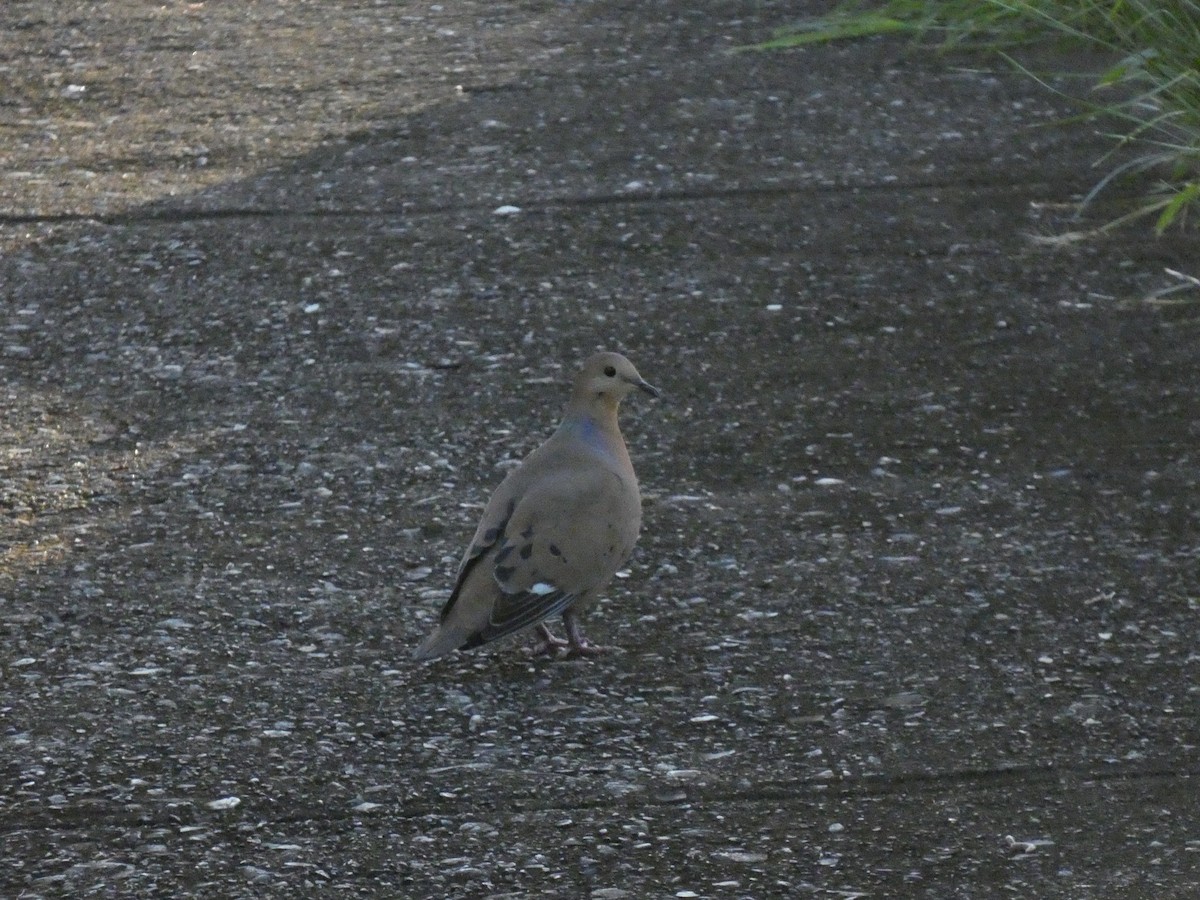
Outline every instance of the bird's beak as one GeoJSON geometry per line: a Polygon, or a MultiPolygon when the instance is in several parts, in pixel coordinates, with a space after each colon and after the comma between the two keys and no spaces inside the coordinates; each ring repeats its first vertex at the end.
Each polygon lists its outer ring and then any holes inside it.
{"type": "Polygon", "coordinates": [[[661,395],[661,391],[657,388],[643,380],[639,380],[632,383],[638,388],[653,397],[658,399],[661,395]]]}

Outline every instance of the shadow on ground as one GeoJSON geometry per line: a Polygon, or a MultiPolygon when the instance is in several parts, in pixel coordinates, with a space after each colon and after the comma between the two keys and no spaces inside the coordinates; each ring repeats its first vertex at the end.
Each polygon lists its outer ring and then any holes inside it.
{"type": "Polygon", "coordinates": [[[1030,239],[1062,230],[1104,142],[1081,129],[1040,128],[1064,113],[1030,82],[875,42],[768,56],[726,54],[793,16],[789,4],[481,6],[193,6],[135,16],[113,3],[82,12],[30,1],[5,10],[14,83],[3,223],[3,544],[0,555],[3,889],[14,896],[307,895],[327,888],[358,896],[1192,896],[1200,885],[1197,725],[1197,306],[1144,300],[1194,254],[1194,241],[1131,232],[1056,251],[1030,239]],[[624,651],[591,663],[530,662],[516,645],[414,667],[408,652],[432,621],[481,505],[504,470],[552,428],[575,360],[599,345],[627,352],[669,399],[627,407],[624,427],[648,497],[641,550],[588,629],[624,651]]]}

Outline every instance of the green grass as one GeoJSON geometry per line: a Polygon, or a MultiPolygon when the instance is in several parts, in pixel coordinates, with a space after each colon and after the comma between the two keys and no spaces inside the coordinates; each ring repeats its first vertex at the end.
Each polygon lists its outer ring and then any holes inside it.
{"type": "Polygon", "coordinates": [[[1200,0],[912,0],[890,0],[874,7],[853,0],[825,17],[800,22],[751,49],[772,50],[887,34],[903,34],[922,44],[933,44],[944,50],[969,50],[1000,54],[1031,77],[1039,77],[1015,62],[1011,53],[1020,47],[1051,40],[1103,50],[1114,62],[1097,77],[1090,100],[1083,101],[1082,118],[1117,123],[1116,147],[1135,147],[1135,157],[1113,168],[1085,198],[1085,205],[1116,179],[1139,174],[1146,186],[1139,206],[1100,229],[1106,230],[1131,220],[1151,216],[1159,234],[1174,226],[1185,228],[1200,203],[1200,0]]]}

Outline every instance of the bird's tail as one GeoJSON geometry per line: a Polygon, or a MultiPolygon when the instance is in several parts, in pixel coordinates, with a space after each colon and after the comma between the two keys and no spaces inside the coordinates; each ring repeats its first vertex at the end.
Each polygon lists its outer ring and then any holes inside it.
{"type": "Polygon", "coordinates": [[[413,656],[415,660],[420,661],[435,659],[463,646],[469,640],[469,635],[463,628],[443,623],[428,636],[415,650],[413,656]]]}

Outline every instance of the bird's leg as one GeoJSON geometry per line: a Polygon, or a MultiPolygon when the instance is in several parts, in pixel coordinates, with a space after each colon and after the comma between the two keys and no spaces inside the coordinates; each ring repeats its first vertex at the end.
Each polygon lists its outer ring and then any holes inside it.
{"type": "Polygon", "coordinates": [[[566,648],[570,645],[569,641],[555,637],[548,627],[543,623],[539,623],[536,628],[537,632],[542,639],[542,643],[534,649],[534,655],[537,656],[545,655],[550,656],[556,656],[560,650],[566,648]]]}
{"type": "Polygon", "coordinates": [[[599,655],[607,652],[609,648],[590,643],[583,634],[578,620],[573,611],[569,609],[563,613],[563,620],[569,646],[568,656],[586,657],[599,655]]]}

